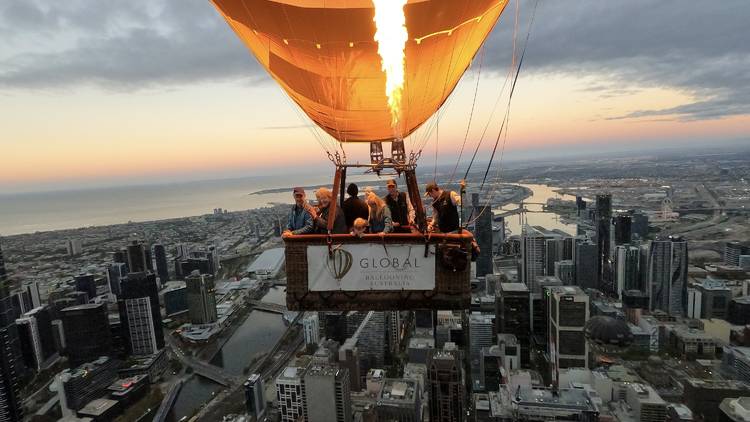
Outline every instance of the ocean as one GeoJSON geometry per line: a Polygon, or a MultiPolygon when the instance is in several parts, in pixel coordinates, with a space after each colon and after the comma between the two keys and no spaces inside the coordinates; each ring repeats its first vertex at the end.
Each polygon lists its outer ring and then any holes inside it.
{"type": "MultiPolygon", "coordinates": [[[[293,203],[291,191],[250,194],[257,191],[288,188],[295,186],[331,186],[332,176],[318,175],[314,176],[282,176],[252,177],[222,180],[210,180],[136,186],[125,186],[105,188],[12,194],[0,194],[0,235],[8,235],[93,226],[97,226],[185,217],[212,213],[214,208],[236,211],[258,208],[273,203],[293,203]]],[[[355,175],[347,177],[347,182],[375,181],[376,175],[355,175]]],[[[313,197],[313,191],[308,191],[308,197],[313,197]]]]}

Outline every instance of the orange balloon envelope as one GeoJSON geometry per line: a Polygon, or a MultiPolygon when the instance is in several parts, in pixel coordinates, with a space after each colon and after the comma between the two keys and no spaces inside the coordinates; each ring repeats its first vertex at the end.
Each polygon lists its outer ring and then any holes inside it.
{"type": "Polygon", "coordinates": [[[392,128],[392,118],[385,90],[386,76],[382,69],[375,32],[373,0],[211,0],[239,37],[269,73],[313,121],[340,142],[360,142],[385,141],[409,135],[438,110],[456,86],[507,4],[508,0],[408,0],[404,8],[408,38],[405,47],[405,75],[400,120],[396,129],[392,128]]]}

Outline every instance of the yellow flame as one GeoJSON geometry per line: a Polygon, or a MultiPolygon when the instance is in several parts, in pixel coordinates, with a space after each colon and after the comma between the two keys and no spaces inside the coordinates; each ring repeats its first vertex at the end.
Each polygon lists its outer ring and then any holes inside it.
{"type": "Polygon", "coordinates": [[[376,31],[374,39],[378,44],[378,52],[381,58],[381,66],[386,75],[386,81],[385,92],[388,98],[388,102],[392,117],[392,127],[396,129],[401,118],[401,103],[404,84],[405,62],[405,45],[408,38],[404,10],[407,0],[373,0],[375,12],[373,19],[376,26],[376,31]]]}

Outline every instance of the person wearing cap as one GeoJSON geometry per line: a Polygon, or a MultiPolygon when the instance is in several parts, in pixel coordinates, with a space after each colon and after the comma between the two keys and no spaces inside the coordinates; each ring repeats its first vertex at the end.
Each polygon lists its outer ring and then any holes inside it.
{"type": "MultiPolygon", "coordinates": [[[[315,193],[318,203],[317,211],[314,220],[314,233],[319,234],[328,234],[328,222],[333,196],[332,192],[327,187],[320,187],[315,193]]],[[[348,232],[343,211],[340,207],[336,207],[333,224],[331,230],[331,234],[344,234],[348,232]]]]}
{"type": "Polygon", "coordinates": [[[383,198],[390,211],[392,219],[392,223],[395,231],[399,231],[400,227],[408,226],[412,224],[414,220],[414,210],[405,192],[399,192],[395,179],[390,179],[385,183],[389,193],[383,198]]]}
{"type": "Polygon", "coordinates": [[[433,200],[432,206],[433,208],[433,217],[428,229],[432,231],[439,230],[440,232],[447,233],[458,230],[460,226],[458,208],[461,204],[461,199],[460,195],[453,191],[443,191],[435,182],[427,183],[426,190],[426,195],[430,196],[433,200]]]}
{"type": "Polygon", "coordinates": [[[345,218],[347,228],[353,227],[354,223],[357,218],[361,218],[367,221],[369,214],[369,209],[365,201],[358,197],[359,190],[357,184],[352,183],[347,186],[347,193],[350,197],[343,201],[342,208],[345,218]]]}
{"type": "Polygon", "coordinates": [[[283,234],[284,235],[312,234],[314,230],[314,221],[315,213],[311,206],[307,203],[304,189],[301,187],[295,187],[293,190],[293,195],[295,203],[289,214],[287,227],[283,234]]]}

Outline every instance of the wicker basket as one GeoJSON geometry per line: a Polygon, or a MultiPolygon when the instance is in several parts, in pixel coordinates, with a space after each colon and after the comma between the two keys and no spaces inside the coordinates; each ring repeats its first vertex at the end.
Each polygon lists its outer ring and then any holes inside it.
{"type": "MultiPolygon", "coordinates": [[[[308,276],[307,247],[315,245],[327,245],[328,235],[298,235],[284,238],[285,243],[287,286],[287,306],[289,310],[306,311],[390,310],[438,309],[445,310],[469,308],[470,302],[470,264],[461,271],[446,270],[439,262],[439,258],[435,260],[435,290],[415,291],[392,290],[388,291],[346,291],[314,292],[308,290],[308,276]]],[[[367,235],[361,238],[348,235],[331,235],[333,245],[362,243],[405,244],[425,245],[427,243],[438,245],[459,245],[466,251],[470,251],[473,236],[470,232],[464,231],[460,234],[433,234],[426,238],[420,234],[407,234],[367,235]]]]}

